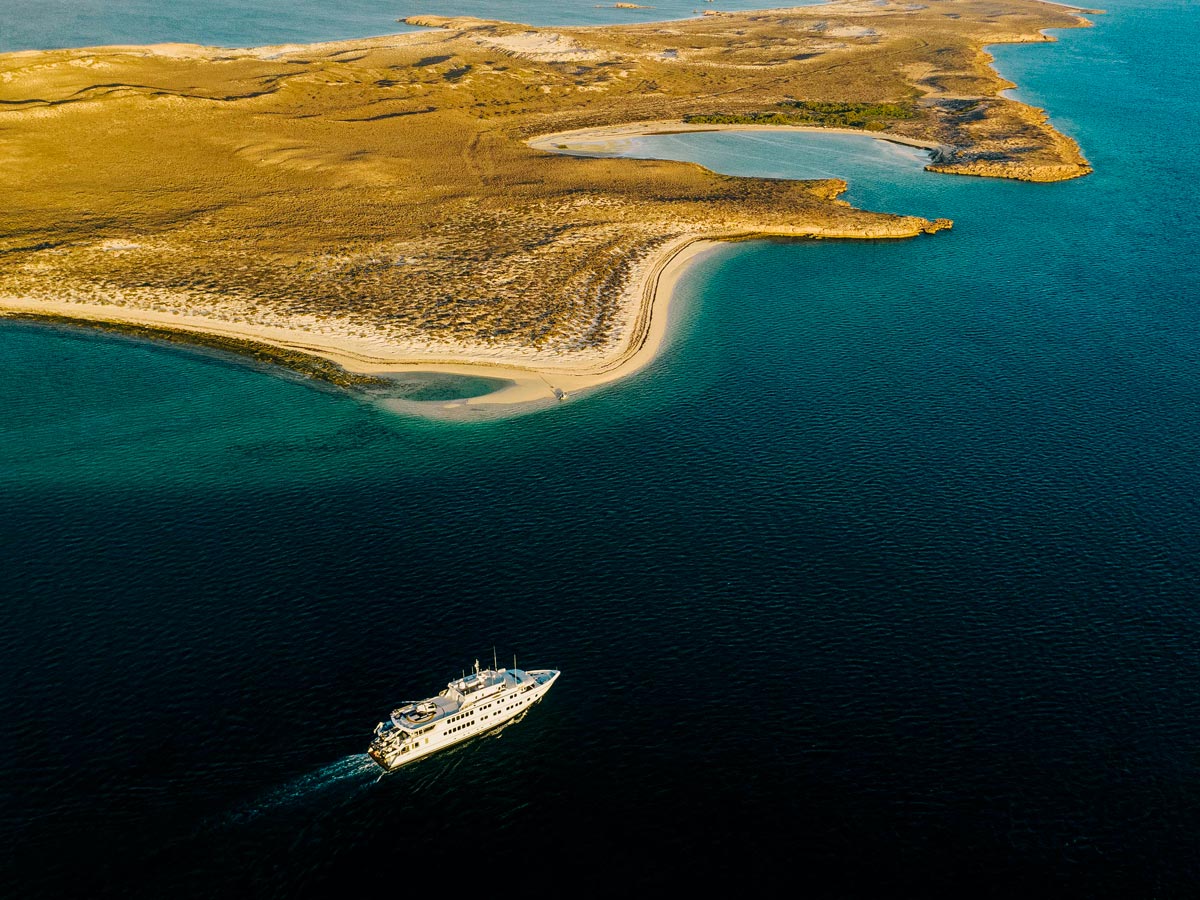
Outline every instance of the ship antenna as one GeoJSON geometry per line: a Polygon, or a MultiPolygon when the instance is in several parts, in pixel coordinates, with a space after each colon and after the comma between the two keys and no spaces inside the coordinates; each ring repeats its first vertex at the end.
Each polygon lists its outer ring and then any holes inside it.
{"type": "Polygon", "coordinates": [[[493,649],[493,669],[498,671],[498,666],[496,654],[496,648],[494,644],[493,649]]]}

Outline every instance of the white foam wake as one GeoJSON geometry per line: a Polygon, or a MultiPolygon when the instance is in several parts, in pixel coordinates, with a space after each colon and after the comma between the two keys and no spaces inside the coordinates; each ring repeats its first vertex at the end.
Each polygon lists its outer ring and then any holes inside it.
{"type": "Polygon", "coordinates": [[[253,801],[231,813],[227,819],[229,823],[247,822],[272,811],[312,800],[315,795],[336,789],[346,790],[353,789],[361,790],[375,782],[380,771],[371,758],[364,753],[347,756],[317,770],[299,777],[281,786],[268,791],[253,801]]]}

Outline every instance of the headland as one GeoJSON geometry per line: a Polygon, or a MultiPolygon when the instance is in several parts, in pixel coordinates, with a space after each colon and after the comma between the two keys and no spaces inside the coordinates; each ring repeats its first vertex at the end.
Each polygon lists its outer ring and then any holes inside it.
{"type": "Polygon", "coordinates": [[[1050,40],[1042,30],[1088,24],[1074,11],[1029,0],[929,0],[923,3],[850,2],[609,28],[541,28],[475,19],[424,17],[407,20],[430,31],[324,44],[232,50],[176,45],[23,52],[0,55],[0,207],[7,211],[0,237],[0,310],[175,332],[276,349],[278,363],[309,354],[337,365],[345,378],[318,366],[311,373],[336,381],[413,369],[497,376],[509,387],[455,408],[550,400],[636,371],[661,343],[669,291],[686,261],[716,241],[757,237],[895,239],[936,232],[950,223],[857,210],[840,200],[844,182],[730,178],[687,163],[565,155],[572,145],[613,135],[724,128],[844,129],[928,148],[933,171],[1037,181],[1063,180],[1091,171],[1073,141],[1051,128],[1042,112],[1001,96],[1011,85],[991,70],[987,44],[1050,40]]]}

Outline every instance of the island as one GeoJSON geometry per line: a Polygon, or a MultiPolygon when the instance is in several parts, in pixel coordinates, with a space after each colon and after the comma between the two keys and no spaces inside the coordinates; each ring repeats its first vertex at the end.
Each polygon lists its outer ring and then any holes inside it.
{"type": "Polygon", "coordinates": [[[1043,112],[1002,95],[1011,85],[991,69],[988,44],[1053,40],[1044,30],[1088,25],[1080,10],[1028,0],[846,0],[818,6],[605,27],[543,28],[470,18],[416,17],[405,20],[422,31],[359,40],[232,50],[188,45],[123,46],[0,54],[0,260],[0,311],[7,315],[47,316],[226,346],[344,384],[415,369],[496,376],[508,387],[463,405],[553,400],[635,371],[652,356],[664,333],[663,306],[684,263],[713,242],[772,236],[794,239],[891,239],[937,232],[950,222],[858,210],[839,199],[844,182],[729,177],[686,163],[572,155],[571,147],[603,136],[677,130],[839,128],[929,148],[935,172],[1038,181],[1071,179],[1091,171],[1075,142],[1050,126],[1043,112]]]}

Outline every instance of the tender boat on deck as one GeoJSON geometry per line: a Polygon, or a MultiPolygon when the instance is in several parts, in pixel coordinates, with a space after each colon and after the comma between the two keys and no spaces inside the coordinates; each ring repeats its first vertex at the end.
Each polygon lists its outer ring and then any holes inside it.
{"type": "Polygon", "coordinates": [[[388,720],[377,724],[368,753],[380,766],[389,771],[516,719],[540,700],[559,677],[559,670],[481,669],[477,659],[472,674],[451,682],[438,696],[419,701],[406,701],[393,710],[388,720]]]}

